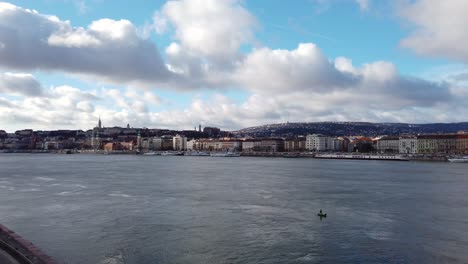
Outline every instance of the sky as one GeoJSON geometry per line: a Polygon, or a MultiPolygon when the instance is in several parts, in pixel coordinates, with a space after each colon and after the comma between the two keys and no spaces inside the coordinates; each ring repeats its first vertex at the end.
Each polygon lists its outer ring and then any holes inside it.
{"type": "Polygon", "coordinates": [[[468,121],[468,34],[464,10],[468,10],[468,0],[404,0],[388,1],[366,0],[163,0],[143,1],[97,0],[19,0],[0,3],[0,129],[12,132],[19,129],[49,130],[56,129],[89,129],[97,125],[100,116],[105,127],[118,126],[179,129],[192,129],[196,126],[215,126],[228,130],[272,123],[332,121],[398,122],[417,123],[468,121]]]}

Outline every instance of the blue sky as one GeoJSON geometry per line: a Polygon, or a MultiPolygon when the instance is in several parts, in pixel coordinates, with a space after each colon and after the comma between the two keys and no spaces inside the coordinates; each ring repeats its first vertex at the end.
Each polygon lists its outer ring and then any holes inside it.
{"type": "Polygon", "coordinates": [[[188,129],[199,123],[233,129],[272,122],[305,121],[445,122],[463,121],[464,96],[468,95],[465,79],[452,76],[462,76],[466,70],[467,52],[462,46],[466,38],[461,10],[465,7],[464,1],[451,0],[444,4],[430,0],[404,1],[305,0],[291,1],[254,0],[250,1],[224,0],[125,1],[89,0],[55,0],[33,1],[22,0],[5,3],[0,15],[0,43],[15,43],[24,50],[5,45],[0,57],[10,55],[0,65],[0,117],[0,129],[13,130],[28,127],[37,129],[74,128],[91,128],[99,115],[108,126],[131,124],[138,126],[188,129]],[[25,39],[15,38],[1,32],[22,32],[22,26],[28,27],[30,33],[20,35],[25,39]],[[49,28],[43,33],[35,22],[28,26],[29,21],[44,21],[49,28]],[[30,54],[21,65],[15,62],[14,57],[30,54]],[[43,48],[25,45],[36,40],[43,48]],[[35,52],[52,55],[36,59],[35,52]],[[446,34],[444,27],[451,31],[458,32],[457,36],[446,34]],[[47,18],[50,14],[59,18],[51,23],[47,18]],[[126,59],[126,52],[141,60],[126,59]],[[30,114],[41,109],[42,116],[30,114]],[[121,52],[112,48],[123,44],[121,52]],[[89,69],[83,69],[81,62],[89,65],[89,69]],[[26,9],[35,9],[37,17],[26,9]],[[440,16],[435,24],[431,16],[440,16]],[[108,51],[116,55],[105,56],[108,51]]]}

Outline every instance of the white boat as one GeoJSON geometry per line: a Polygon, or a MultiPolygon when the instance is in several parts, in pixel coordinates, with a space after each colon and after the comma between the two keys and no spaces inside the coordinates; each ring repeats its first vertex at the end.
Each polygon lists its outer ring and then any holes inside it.
{"type": "Polygon", "coordinates": [[[238,153],[231,152],[228,152],[224,153],[215,153],[211,154],[211,157],[240,157],[240,154],[238,153]]]}
{"type": "Polygon", "coordinates": [[[329,153],[327,154],[315,154],[314,158],[323,159],[339,159],[360,160],[380,160],[399,161],[406,161],[410,160],[405,156],[401,155],[392,155],[370,154],[341,154],[329,153]]]}
{"type": "Polygon", "coordinates": [[[459,163],[468,163],[468,156],[463,156],[465,157],[453,158],[448,158],[449,163],[450,162],[459,163]]]}
{"type": "Polygon", "coordinates": [[[161,155],[162,156],[182,156],[183,154],[182,152],[172,151],[164,151],[166,152],[162,152],[161,155]]]}
{"type": "Polygon", "coordinates": [[[193,151],[195,152],[186,152],[185,155],[188,156],[210,156],[210,154],[205,152],[193,151]]]}
{"type": "Polygon", "coordinates": [[[143,155],[149,156],[162,155],[160,153],[154,152],[146,152],[148,153],[144,153],[143,155]]]}

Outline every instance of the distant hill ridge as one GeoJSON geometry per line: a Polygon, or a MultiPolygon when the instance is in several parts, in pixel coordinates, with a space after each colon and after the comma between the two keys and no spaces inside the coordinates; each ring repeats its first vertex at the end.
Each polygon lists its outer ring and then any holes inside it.
{"type": "Polygon", "coordinates": [[[456,133],[459,131],[468,131],[468,122],[454,123],[437,123],[419,124],[397,123],[382,123],[360,122],[303,122],[299,123],[285,123],[271,124],[241,129],[231,133],[238,135],[253,136],[260,137],[279,136],[283,137],[304,135],[316,133],[333,136],[350,135],[362,135],[366,136],[389,135],[412,134],[456,133]]]}

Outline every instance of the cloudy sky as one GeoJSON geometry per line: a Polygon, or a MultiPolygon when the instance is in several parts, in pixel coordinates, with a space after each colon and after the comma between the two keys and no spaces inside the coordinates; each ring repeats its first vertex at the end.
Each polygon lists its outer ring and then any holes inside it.
{"type": "Polygon", "coordinates": [[[354,121],[423,123],[468,121],[468,33],[465,12],[468,8],[468,0],[409,0],[387,1],[365,0],[177,0],[167,1],[67,0],[19,0],[10,2],[0,2],[0,129],[11,131],[24,128],[41,129],[88,129],[95,126],[100,115],[105,126],[124,126],[128,123],[135,127],[190,129],[199,124],[220,127],[227,130],[269,123],[309,121],[354,121]]]}

